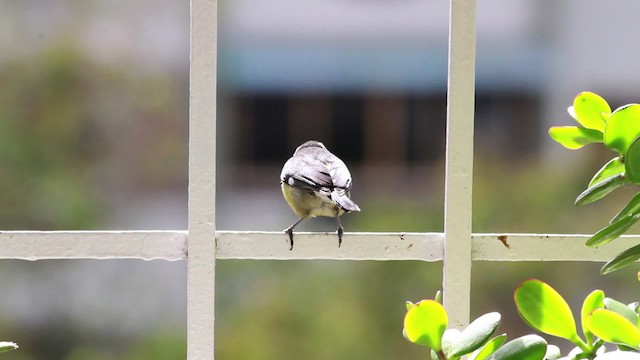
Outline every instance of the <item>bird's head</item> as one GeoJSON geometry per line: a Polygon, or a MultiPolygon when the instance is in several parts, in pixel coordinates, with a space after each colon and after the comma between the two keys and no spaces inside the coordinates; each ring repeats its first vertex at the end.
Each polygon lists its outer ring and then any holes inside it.
{"type": "Polygon", "coordinates": [[[326,149],[326,148],[323,143],[314,140],[310,140],[305,142],[304,143],[297,147],[296,151],[293,153],[300,151],[301,149],[317,147],[318,148],[326,149]]]}

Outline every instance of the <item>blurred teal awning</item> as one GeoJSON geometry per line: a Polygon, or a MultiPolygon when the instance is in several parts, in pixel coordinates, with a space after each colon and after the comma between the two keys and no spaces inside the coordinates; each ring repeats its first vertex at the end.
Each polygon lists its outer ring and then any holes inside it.
{"type": "MultiPolygon", "coordinates": [[[[335,46],[286,46],[269,44],[252,46],[220,46],[220,80],[235,91],[252,92],[351,92],[374,91],[409,92],[441,92],[446,89],[447,75],[447,46],[424,48],[399,45],[395,46],[373,47],[369,45],[361,47],[335,46]]],[[[518,49],[508,48],[479,48],[477,52],[477,63],[476,72],[478,89],[526,90],[530,91],[538,89],[542,84],[548,56],[544,50],[524,46],[518,49]]]]}

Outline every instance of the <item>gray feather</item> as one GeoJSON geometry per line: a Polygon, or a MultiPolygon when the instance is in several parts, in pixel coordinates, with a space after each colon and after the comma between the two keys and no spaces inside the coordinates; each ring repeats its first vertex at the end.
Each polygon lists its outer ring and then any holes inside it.
{"type": "Polygon", "coordinates": [[[327,197],[345,211],[360,211],[360,209],[349,197],[349,191],[352,185],[351,175],[345,163],[326,149],[322,143],[315,141],[308,141],[298,147],[291,158],[285,163],[280,176],[282,182],[295,187],[300,187],[307,188],[327,197]]]}

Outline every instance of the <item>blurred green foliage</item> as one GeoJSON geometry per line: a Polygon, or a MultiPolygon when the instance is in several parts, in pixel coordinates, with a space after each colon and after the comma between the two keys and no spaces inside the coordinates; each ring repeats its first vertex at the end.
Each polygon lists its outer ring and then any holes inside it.
{"type": "Polygon", "coordinates": [[[76,360],[146,360],[150,359],[159,360],[169,360],[186,359],[186,335],[183,329],[166,329],[125,340],[113,341],[113,339],[102,339],[96,338],[90,341],[77,342],[83,335],[69,336],[66,341],[55,344],[55,340],[65,340],[50,333],[52,341],[50,345],[55,347],[47,347],[37,341],[31,341],[17,350],[3,355],[3,359],[10,360],[28,360],[51,359],[76,360]],[[60,349],[65,349],[61,353],[60,349]]]}
{"type": "Polygon", "coordinates": [[[0,83],[4,84],[0,96],[0,188],[12,191],[0,191],[0,228],[48,230],[67,229],[97,229],[106,219],[108,200],[116,186],[134,192],[141,187],[174,186],[186,180],[186,122],[175,121],[186,116],[186,96],[172,75],[136,69],[129,63],[102,64],[91,60],[71,42],[62,41],[44,48],[32,56],[16,58],[0,64],[0,83]]]}
{"type": "Polygon", "coordinates": [[[135,343],[125,355],[119,358],[126,360],[141,360],[146,359],[163,360],[186,359],[187,352],[186,349],[186,334],[184,329],[179,328],[177,329],[167,329],[152,333],[135,343]]]}
{"type": "Polygon", "coordinates": [[[365,359],[419,358],[419,351],[407,345],[401,334],[399,322],[405,311],[403,299],[420,299],[428,296],[428,290],[439,287],[442,280],[440,267],[438,263],[403,262],[274,261],[221,261],[218,267],[218,295],[217,302],[216,359],[365,359]]]}
{"type": "MultiPolygon", "coordinates": [[[[32,57],[1,63],[0,80],[4,87],[0,94],[0,189],[0,229],[89,229],[99,227],[107,204],[105,188],[116,182],[129,182],[143,187],[179,184],[186,173],[186,128],[175,119],[185,118],[186,88],[179,88],[170,76],[125,69],[126,65],[96,64],[75,48],[63,42],[32,57]],[[105,135],[123,139],[116,150],[108,146],[105,135]],[[143,130],[153,126],[153,135],[143,130]],[[136,143],[133,148],[122,143],[136,143]]],[[[441,263],[405,262],[275,261],[222,261],[218,264],[217,299],[216,355],[218,359],[375,359],[420,358],[423,353],[402,339],[400,322],[405,311],[404,300],[418,300],[432,295],[442,284],[441,263]]],[[[545,168],[543,164],[530,159],[507,162],[482,157],[482,150],[474,168],[474,232],[589,232],[601,226],[602,211],[614,213],[619,203],[613,195],[598,209],[577,209],[572,206],[579,180],[593,170],[576,167],[572,173],[545,168]]],[[[114,334],[99,340],[86,340],[67,324],[55,330],[12,337],[5,325],[0,333],[20,343],[21,349],[6,354],[7,359],[185,359],[185,329],[173,327],[123,341],[114,334]],[[52,337],[65,343],[50,343],[52,337]]],[[[480,264],[473,265],[474,314],[497,310],[504,314],[515,314],[510,295],[514,286],[528,276],[547,278],[569,273],[563,267],[571,266],[570,275],[555,281],[562,293],[585,293],[578,286],[594,288],[591,264],[480,264]]],[[[361,231],[441,231],[443,227],[443,186],[434,186],[425,192],[403,195],[388,194],[368,197],[361,202],[364,212],[345,217],[346,228],[361,231]]],[[[608,278],[606,292],[615,294],[624,288],[617,277],[608,278]]],[[[434,174],[431,183],[443,183],[442,174],[434,174]]],[[[503,320],[508,324],[521,322],[517,318],[503,320]]]]}
{"type": "MultiPolygon", "coordinates": [[[[110,205],[108,198],[115,186],[134,188],[138,186],[173,186],[186,178],[186,126],[175,120],[182,116],[186,118],[185,106],[179,106],[188,96],[177,96],[181,89],[171,84],[175,81],[170,75],[153,73],[133,68],[126,63],[107,64],[93,61],[72,42],[64,40],[42,48],[29,56],[5,58],[0,67],[0,157],[0,229],[22,230],[97,229],[106,220],[110,205]]],[[[2,355],[8,360],[57,359],[63,360],[122,359],[186,359],[186,330],[183,324],[124,339],[119,333],[103,334],[90,330],[90,326],[63,318],[38,326],[0,322],[0,333],[13,334],[23,343],[20,349],[2,355]]]]}
{"type": "Polygon", "coordinates": [[[101,149],[99,142],[100,136],[93,122],[90,104],[93,67],[77,51],[64,47],[44,50],[39,56],[2,63],[0,67],[0,80],[4,88],[0,93],[0,188],[12,191],[0,191],[0,228],[35,229],[89,228],[96,225],[99,210],[99,196],[92,187],[91,168],[101,149]]]}
{"type": "MultiPolygon", "coordinates": [[[[626,104],[611,112],[611,108],[605,99],[594,93],[586,91],[578,94],[567,111],[582,127],[575,126],[553,127],[549,128],[549,135],[556,141],[565,147],[574,150],[592,143],[601,143],[617,155],[605,163],[593,176],[586,189],[576,198],[575,205],[586,205],[599,200],[627,184],[640,185],[640,104],[626,104]]],[[[626,233],[632,226],[640,220],[640,192],[638,192],[629,201],[610,221],[610,223],[595,234],[586,242],[586,246],[595,247],[602,246],[626,233]]],[[[617,255],[603,266],[600,273],[607,274],[629,265],[640,259],[640,245],[636,245],[617,255]]]]}

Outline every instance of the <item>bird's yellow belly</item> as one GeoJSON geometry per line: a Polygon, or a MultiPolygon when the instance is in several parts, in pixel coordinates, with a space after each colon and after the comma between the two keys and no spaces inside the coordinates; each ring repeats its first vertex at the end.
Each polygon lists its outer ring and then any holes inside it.
{"type": "Polygon", "coordinates": [[[305,219],[312,217],[324,216],[329,217],[334,217],[342,214],[344,211],[331,201],[318,196],[311,190],[303,188],[293,187],[283,182],[282,187],[283,196],[292,209],[300,218],[305,219]]]}

